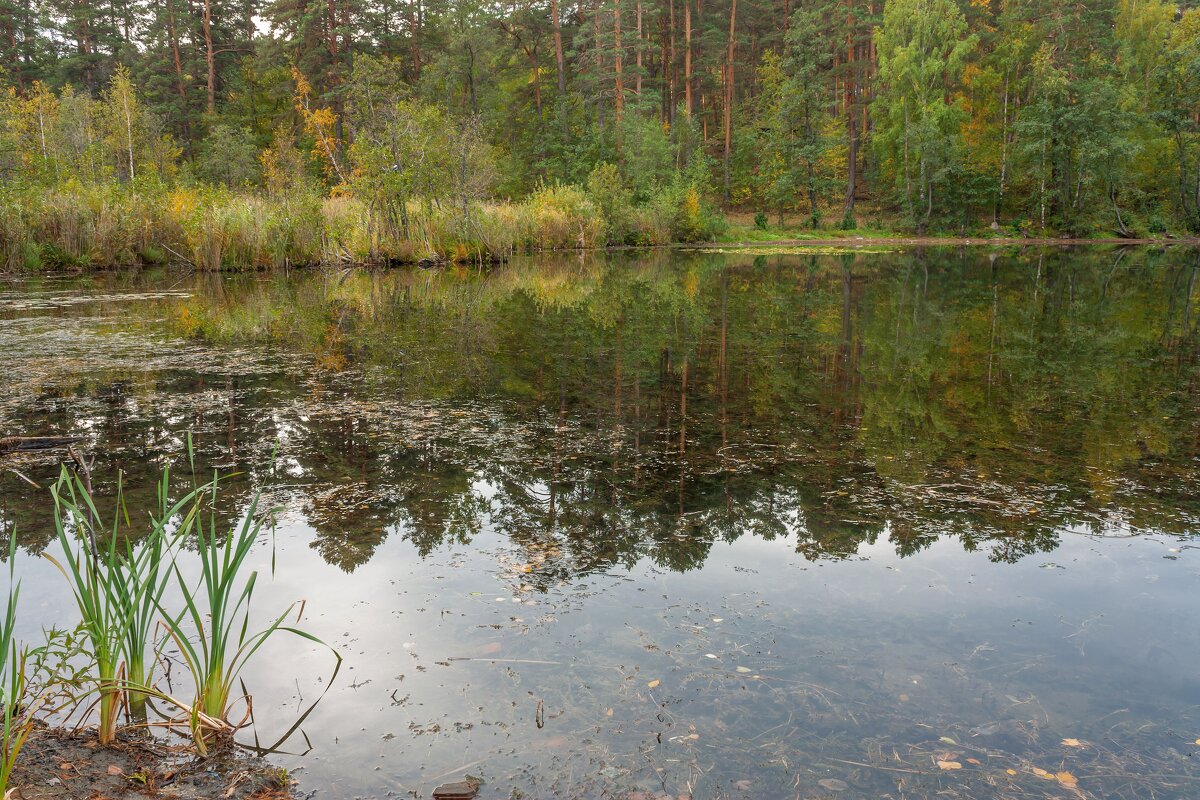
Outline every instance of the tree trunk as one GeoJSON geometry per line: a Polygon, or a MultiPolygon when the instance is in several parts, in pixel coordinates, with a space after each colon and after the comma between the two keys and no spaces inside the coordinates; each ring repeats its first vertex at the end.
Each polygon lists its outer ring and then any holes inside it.
{"type": "Polygon", "coordinates": [[[614,4],[614,62],[615,78],[614,93],[615,117],[619,135],[619,130],[623,115],[624,78],[623,73],[623,54],[621,38],[621,0],[617,0],[614,4]]]}
{"type": "Polygon", "coordinates": [[[844,108],[847,121],[847,184],[844,202],[844,216],[849,216],[853,211],[857,181],[858,139],[856,108],[854,101],[854,67],[855,61],[853,0],[846,0],[847,12],[847,29],[845,81],[843,85],[844,108]]]}
{"type": "Polygon", "coordinates": [[[737,0],[732,0],[725,73],[724,134],[723,183],[723,194],[724,202],[728,204],[730,197],[730,165],[732,145],[732,108],[734,97],[734,65],[737,0]]]}
{"type": "Polygon", "coordinates": [[[176,75],[176,88],[181,101],[181,113],[186,124],[187,115],[185,106],[186,100],[186,89],[182,67],[180,47],[176,29],[173,5],[173,0],[166,0],[169,42],[172,51],[173,63],[176,75]]]}
{"type": "Polygon", "coordinates": [[[551,12],[556,61],[558,91],[561,99],[565,96],[565,72],[563,42],[559,8],[557,0],[551,0],[551,12]]]}
{"type": "Polygon", "coordinates": [[[684,61],[685,105],[686,111],[689,118],[694,114],[694,108],[692,66],[692,27],[691,0],[684,0],[684,20],[685,32],[684,36],[685,44],[684,61]]]}
{"type": "Polygon", "coordinates": [[[668,102],[668,119],[671,124],[675,122],[676,73],[676,46],[675,37],[676,33],[675,10],[675,0],[669,0],[669,16],[670,20],[669,27],[669,89],[667,94],[668,102]]]}
{"type": "Polygon", "coordinates": [[[636,63],[637,73],[635,79],[635,93],[640,97],[642,90],[643,56],[643,5],[642,0],[637,0],[636,7],[636,20],[637,38],[636,63]]]}
{"type": "Polygon", "coordinates": [[[203,0],[203,8],[202,25],[206,51],[207,83],[207,113],[211,115],[215,113],[215,52],[213,43],[211,22],[212,0],[203,0]]]}

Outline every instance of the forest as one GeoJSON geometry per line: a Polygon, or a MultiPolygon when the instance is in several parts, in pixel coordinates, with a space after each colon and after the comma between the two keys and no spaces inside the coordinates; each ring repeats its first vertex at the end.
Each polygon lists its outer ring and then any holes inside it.
{"type": "Polygon", "coordinates": [[[519,0],[491,5],[473,0],[0,0],[0,264],[10,269],[182,260],[200,268],[250,268],[298,263],[496,258],[516,251],[799,235],[809,231],[900,231],[928,235],[1119,237],[1184,236],[1200,231],[1200,7],[1156,0],[767,0],[519,0]]]}

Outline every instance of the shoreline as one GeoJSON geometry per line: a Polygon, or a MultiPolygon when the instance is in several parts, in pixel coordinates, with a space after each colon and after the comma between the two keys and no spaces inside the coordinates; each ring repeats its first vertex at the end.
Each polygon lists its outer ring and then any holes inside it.
{"type": "Polygon", "coordinates": [[[9,786],[14,800],[74,800],[78,798],[104,798],[108,800],[136,800],[150,796],[180,800],[292,800],[297,796],[295,782],[288,772],[230,743],[205,758],[198,757],[188,744],[175,744],[147,735],[122,732],[111,745],[98,745],[94,731],[39,725],[34,728],[17,761],[9,786]]]}
{"type": "Polygon", "coordinates": [[[1053,246],[1057,247],[1103,245],[1150,246],[1181,245],[1200,248],[1200,237],[1186,237],[1167,239],[1144,238],[1140,239],[1107,238],[1099,239],[1057,238],[971,237],[860,237],[755,240],[732,242],[714,242],[668,245],[673,249],[717,249],[729,247],[745,248],[764,247],[805,247],[854,246],[869,247],[892,245],[911,247],[938,246],[975,246],[1022,247],[1053,246]]]}
{"type": "MultiPolygon", "coordinates": [[[[866,236],[848,237],[788,238],[723,242],[680,242],[658,245],[633,245],[541,250],[510,255],[507,259],[485,260],[485,264],[507,263],[513,256],[532,257],[555,255],[646,252],[665,250],[718,253],[730,249],[743,250],[779,248],[830,248],[863,249],[889,246],[899,248],[946,247],[987,247],[1006,248],[1106,246],[1115,247],[1162,247],[1175,246],[1200,248],[1200,237],[1122,239],[1118,238],[1089,239],[1061,238],[866,236]]],[[[220,274],[285,272],[289,269],[311,269],[332,266],[377,269],[381,268],[414,267],[428,268],[424,260],[387,262],[365,261],[351,263],[331,262],[296,263],[284,268],[262,267],[255,269],[200,269],[186,261],[172,261],[165,264],[145,263],[130,264],[86,265],[72,269],[28,270],[0,271],[0,275],[6,278],[44,275],[136,271],[158,266],[190,269],[197,272],[220,274]]],[[[433,266],[478,263],[475,259],[457,260],[438,260],[433,266]]]]}

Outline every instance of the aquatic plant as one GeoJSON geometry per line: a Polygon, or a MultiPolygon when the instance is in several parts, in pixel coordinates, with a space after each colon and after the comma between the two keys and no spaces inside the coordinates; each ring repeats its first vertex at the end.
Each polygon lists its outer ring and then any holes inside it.
{"type": "Polygon", "coordinates": [[[103,545],[96,535],[102,524],[90,487],[90,475],[69,472],[65,466],[51,491],[54,499],[56,532],[62,551],[61,560],[50,554],[44,554],[69,581],[82,618],[82,629],[90,645],[89,654],[94,661],[99,713],[99,743],[109,744],[115,735],[118,714],[123,700],[128,700],[131,715],[144,718],[146,697],[152,690],[153,657],[152,629],[170,574],[160,568],[171,544],[189,533],[195,518],[194,491],[172,505],[168,502],[169,471],[165,471],[159,487],[160,517],[151,517],[151,526],[146,536],[136,543],[121,534],[119,526],[123,504],[119,480],[113,524],[103,545]],[[187,509],[175,531],[168,533],[168,525],[187,509]],[[72,543],[69,530],[82,534],[82,544],[72,543]]]}
{"type": "MultiPolygon", "coordinates": [[[[188,712],[190,730],[198,750],[204,755],[214,735],[231,732],[235,727],[229,721],[233,688],[246,664],[275,633],[286,632],[328,647],[315,636],[286,623],[295,611],[297,621],[303,613],[304,602],[294,602],[262,629],[251,633],[249,605],[257,582],[257,570],[245,574],[247,559],[262,529],[263,517],[259,513],[259,495],[252,499],[239,527],[222,536],[218,534],[215,505],[219,479],[215,477],[210,483],[200,488],[199,492],[210,495],[210,515],[206,525],[198,515],[194,527],[201,574],[198,586],[191,586],[175,558],[173,568],[185,609],[178,615],[166,613],[164,622],[194,682],[195,696],[190,706],[174,701],[188,712]]],[[[330,647],[340,665],[341,656],[330,647]]]]}
{"type": "Polygon", "coordinates": [[[16,613],[21,584],[15,580],[15,549],[16,539],[14,535],[10,540],[8,558],[9,581],[4,613],[0,618],[0,700],[3,728],[0,743],[0,798],[6,797],[8,781],[16,759],[29,732],[29,724],[23,720],[22,713],[26,684],[23,652],[17,644],[15,635],[16,613]]]}
{"type": "Polygon", "coordinates": [[[77,652],[72,635],[52,629],[46,632],[46,644],[33,649],[18,642],[16,636],[16,623],[20,586],[15,573],[16,539],[14,534],[10,539],[8,554],[8,589],[0,622],[0,717],[3,725],[0,731],[0,798],[8,798],[8,785],[17,759],[33,728],[37,716],[46,706],[57,686],[72,680],[70,662],[77,652]]]}

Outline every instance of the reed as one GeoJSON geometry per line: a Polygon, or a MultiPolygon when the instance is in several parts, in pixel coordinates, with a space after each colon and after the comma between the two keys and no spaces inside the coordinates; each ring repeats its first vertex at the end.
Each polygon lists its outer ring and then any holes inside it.
{"type": "Polygon", "coordinates": [[[3,729],[0,741],[0,798],[7,798],[8,782],[16,759],[29,733],[31,718],[23,712],[26,684],[24,652],[19,648],[16,639],[16,615],[21,585],[15,578],[16,537],[12,536],[9,543],[8,564],[9,579],[4,613],[0,620],[0,703],[2,705],[3,729]]]}
{"type": "Polygon", "coordinates": [[[172,505],[168,499],[169,471],[165,471],[159,487],[159,517],[152,516],[149,533],[136,544],[120,533],[122,494],[119,480],[115,513],[104,542],[100,544],[101,516],[90,489],[90,476],[70,473],[65,466],[52,490],[55,507],[56,532],[62,552],[61,560],[50,554],[44,554],[68,580],[82,618],[82,628],[95,664],[99,714],[99,743],[108,745],[114,738],[122,702],[127,702],[131,715],[144,719],[147,694],[153,693],[153,668],[155,661],[152,631],[170,575],[162,563],[174,544],[189,533],[196,518],[195,491],[172,505]],[[167,531],[173,519],[182,514],[182,522],[172,531],[167,531]],[[81,543],[73,543],[69,531],[80,534],[81,543]]]}
{"type": "MultiPolygon", "coordinates": [[[[250,604],[258,577],[257,570],[245,574],[247,559],[261,532],[263,521],[259,514],[259,499],[258,495],[252,499],[239,527],[222,536],[218,531],[214,501],[207,525],[198,516],[194,529],[200,564],[199,585],[190,585],[176,558],[173,569],[183,599],[184,611],[178,615],[164,614],[169,634],[180,652],[195,685],[195,697],[189,709],[189,727],[198,750],[204,755],[214,735],[232,730],[229,720],[234,686],[247,663],[274,634],[285,632],[327,647],[320,639],[285,622],[296,612],[297,621],[305,608],[302,601],[294,602],[260,630],[251,633],[250,604]]],[[[215,501],[219,479],[200,489],[215,501]]],[[[339,664],[342,656],[331,648],[339,664]]]]}
{"type": "Polygon", "coordinates": [[[44,189],[0,187],[0,271],[125,266],[172,259],[202,270],[262,270],[321,264],[413,262],[425,258],[468,262],[505,260],[514,252],[589,249],[615,244],[661,244],[712,237],[717,222],[693,187],[684,184],[665,186],[640,205],[618,196],[618,187],[547,184],[523,200],[512,202],[473,202],[467,205],[412,202],[385,205],[349,193],[327,196],[310,186],[275,195],[206,185],[82,183],[72,180],[44,189]]]}

